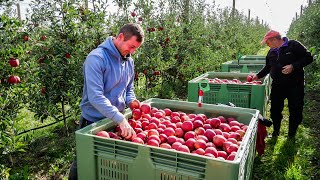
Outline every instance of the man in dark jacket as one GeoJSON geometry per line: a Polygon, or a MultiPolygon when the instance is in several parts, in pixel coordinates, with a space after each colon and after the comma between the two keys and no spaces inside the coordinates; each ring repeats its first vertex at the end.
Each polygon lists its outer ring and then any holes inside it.
{"type": "Polygon", "coordinates": [[[262,78],[269,73],[272,79],[271,96],[271,118],[273,122],[273,130],[272,136],[279,136],[281,121],[283,117],[282,113],[284,106],[284,100],[288,99],[289,117],[289,126],[288,137],[291,138],[295,137],[296,132],[299,125],[302,121],[302,116],[304,101],[304,67],[311,63],[314,60],[311,54],[300,42],[293,40],[289,40],[285,37],[282,38],[279,32],[272,30],[267,32],[263,39],[262,44],[267,44],[270,48],[270,49],[266,57],[266,64],[263,69],[254,76],[254,80],[262,78]]]}

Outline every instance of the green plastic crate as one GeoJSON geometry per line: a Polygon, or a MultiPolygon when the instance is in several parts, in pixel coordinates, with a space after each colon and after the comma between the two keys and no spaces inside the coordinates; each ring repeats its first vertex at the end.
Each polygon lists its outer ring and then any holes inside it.
{"type": "Polygon", "coordinates": [[[265,65],[265,61],[263,60],[242,60],[238,61],[234,60],[236,61],[228,61],[224,63],[221,64],[221,72],[230,72],[247,73],[256,73],[260,71],[264,66],[265,65]]]}
{"type": "Polygon", "coordinates": [[[241,57],[240,60],[265,60],[266,58],[266,56],[258,55],[245,55],[241,57]]]}
{"type": "MultiPolygon", "coordinates": [[[[253,163],[255,155],[255,145],[256,141],[258,117],[259,111],[257,110],[242,108],[234,108],[209,104],[204,104],[199,108],[197,103],[192,102],[158,99],[154,98],[144,102],[150,103],[152,107],[162,108],[169,108],[175,111],[182,111],[188,113],[202,113],[210,117],[214,117],[221,115],[228,117],[235,117],[241,123],[248,125],[248,128],[237,153],[234,161],[228,161],[171,150],[139,144],[121,140],[103,138],[93,135],[102,130],[111,130],[117,125],[108,119],[103,120],[76,131],[76,144],[77,156],[78,176],[80,180],[95,180],[97,179],[118,180],[204,180],[215,179],[220,180],[251,179],[253,163]]],[[[127,110],[125,114],[127,118],[131,116],[131,111],[127,110]]]]}
{"type": "Polygon", "coordinates": [[[198,102],[198,91],[200,87],[208,91],[204,91],[203,100],[204,103],[214,104],[221,103],[225,104],[229,102],[233,103],[238,107],[257,109],[260,110],[262,115],[266,115],[267,104],[269,97],[270,80],[269,75],[262,79],[262,85],[242,84],[210,84],[206,81],[202,81],[207,78],[211,79],[216,78],[232,80],[233,79],[238,79],[242,81],[246,81],[246,77],[250,74],[248,73],[222,72],[208,72],[188,82],[188,101],[193,102],[198,102]]]}

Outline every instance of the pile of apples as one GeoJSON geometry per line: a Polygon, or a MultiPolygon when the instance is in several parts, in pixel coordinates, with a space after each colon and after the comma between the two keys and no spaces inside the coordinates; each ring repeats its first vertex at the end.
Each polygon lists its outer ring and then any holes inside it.
{"type": "Polygon", "coordinates": [[[234,79],[230,80],[226,79],[222,79],[216,78],[212,79],[208,78],[204,78],[204,80],[207,80],[209,84],[254,84],[252,85],[262,84],[262,81],[259,81],[253,80],[253,75],[249,74],[246,79],[247,80],[243,82],[238,79],[234,79]]]}
{"type": "Polygon", "coordinates": [[[109,138],[120,139],[136,143],[189,153],[196,155],[207,156],[213,158],[218,158],[224,160],[234,160],[236,153],[239,148],[248,126],[241,123],[232,117],[226,118],[222,116],[208,118],[205,114],[187,114],[181,111],[177,112],[168,108],[160,109],[153,107],[146,103],[141,103],[137,100],[134,100],[130,105],[132,112],[132,117],[128,121],[137,134],[136,137],[128,139],[121,137],[121,131],[118,125],[112,132],[100,131],[95,135],[109,138]]]}

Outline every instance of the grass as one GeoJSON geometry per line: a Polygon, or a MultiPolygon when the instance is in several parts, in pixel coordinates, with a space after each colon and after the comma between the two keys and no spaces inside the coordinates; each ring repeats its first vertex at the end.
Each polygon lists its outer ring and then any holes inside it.
{"type": "MultiPolygon", "coordinates": [[[[315,93],[310,92],[306,98],[306,103],[304,112],[305,116],[303,124],[299,127],[297,135],[295,140],[291,140],[287,139],[288,123],[288,110],[284,109],[284,119],[282,123],[280,135],[277,139],[273,138],[267,138],[265,154],[255,158],[253,169],[253,179],[281,179],[295,180],[302,179],[309,179],[313,180],[320,179],[320,144],[319,140],[320,136],[320,132],[319,111],[320,107],[319,103],[320,97],[315,93]]],[[[75,141],[74,132],[77,126],[73,123],[78,119],[69,119],[69,126],[70,136],[66,137],[63,132],[64,127],[62,122],[52,126],[29,133],[24,137],[28,145],[25,153],[18,153],[14,155],[15,163],[10,172],[10,179],[67,179],[70,166],[74,156],[75,148],[75,141]]],[[[33,114],[26,110],[22,110],[19,116],[18,123],[21,129],[29,129],[43,124],[33,119],[33,114]]],[[[6,165],[3,157],[1,155],[0,164],[4,163],[6,165]]],[[[272,133],[272,126],[267,132],[272,133]]],[[[49,120],[44,123],[49,123],[55,120],[49,120]]]]}

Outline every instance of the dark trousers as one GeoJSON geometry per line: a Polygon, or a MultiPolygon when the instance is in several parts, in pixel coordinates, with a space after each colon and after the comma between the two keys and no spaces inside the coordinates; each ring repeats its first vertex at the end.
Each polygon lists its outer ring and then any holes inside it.
{"type": "MultiPolygon", "coordinates": [[[[69,175],[68,179],[71,180],[76,180],[78,179],[77,170],[77,162],[75,157],[70,168],[69,175]]],[[[93,123],[93,122],[87,120],[82,117],[80,117],[79,126],[78,128],[80,129],[85,127],[93,123]]]]}
{"type": "Polygon", "coordinates": [[[281,85],[272,84],[271,93],[271,118],[273,121],[274,134],[279,134],[281,123],[281,121],[283,117],[282,113],[284,106],[284,100],[286,99],[288,100],[289,118],[289,127],[288,136],[290,137],[294,137],[298,128],[299,124],[301,124],[303,117],[302,112],[303,114],[304,96],[304,86],[302,85],[291,86],[281,85]]]}

